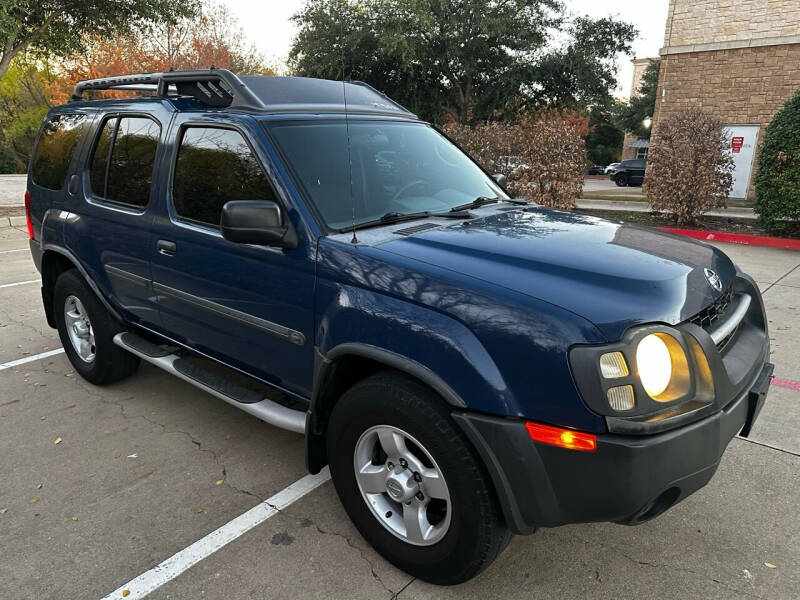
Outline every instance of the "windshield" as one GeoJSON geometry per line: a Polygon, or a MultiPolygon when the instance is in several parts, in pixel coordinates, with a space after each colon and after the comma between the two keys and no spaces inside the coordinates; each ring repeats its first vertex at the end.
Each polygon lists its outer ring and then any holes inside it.
{"type": "Polygon", "coordinates": [[[480,197],[508,198],[501,188],[453,144],[433,128],[425,124],[375,121],[350,121],[349,126],[350,147],[348,156],[348,133],[345,121],[292,122],[271,122],[267,126],[326,225],[331,229],[342,230],[353,225],[355,211],[355,224],[372,221],[388,214],[407,214],[427,212],[445,212],[455,207],[470,203],[480,197]],[[352,161],[352,199],[350,173],[348,159],[352,161]]]}

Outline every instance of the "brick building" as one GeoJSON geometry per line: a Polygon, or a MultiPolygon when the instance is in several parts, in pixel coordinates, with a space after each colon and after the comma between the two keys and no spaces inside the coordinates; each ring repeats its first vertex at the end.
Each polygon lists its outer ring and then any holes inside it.
{"type": "Polygon", "coordinates": [[[658,120],[671,112],[697,106],[722,118],[730,135],[736,167],[733,197],[753,197],[752,179],[755,153],[764,128],[783,105],[800,87],[800,0],[670,0],[654,118],[654,134],[657,134],[658,120]]]}
{"type": "MultiPolygon", "coordinates": [[[[622,156],[621,160],[625,160],[641,158],[646,158],[649,145],[649,140],[639,139],[636,135],[626,132],[624,138],[622,156]]],[[[633,97],[637,93],[641,83],[642,77],[649,64],[652,59],[646,58],[632,60],[633,66],[633,73],[632,75],[630,97],[633,97]]]]}

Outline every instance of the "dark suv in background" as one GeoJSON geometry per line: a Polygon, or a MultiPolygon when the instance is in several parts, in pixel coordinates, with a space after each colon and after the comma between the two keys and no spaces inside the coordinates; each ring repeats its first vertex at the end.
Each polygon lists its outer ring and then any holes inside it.
{"type": "Polygon", "coordinates": [[[771,374],[767,320],[758,286],[719,249],[660,231],[537,206],[516,199],[436,129],[367,85],[301,78],[241,77],[216,69],[108,78],[78,83],[71,103],[48,111],[29,168],[26,208],[32,255],[41,273],[44,310],[77,373],[95,385],[111,384],[135,373],[141,359],[275,426],[305,435],[308,470],[316,474],[328,464],[337,493],[359,531],[384,556],[413,575],[442,585],[462,582],[480,572],[506,547],[511,533],[530,534],[537,528],[603,520],[637,525],[657,516],[710,481],[732,436],[748,433],[764,401],[771,374]],[[85,91],[126,88],[152,89],[152,97],[83,101],[85,91]]]}
{"type": "Polygon", "coordinates": [[[646,166],[646,160],[642,159],[635,159],[621,162],[610,175],[610,179],[616,183],[619,187],[632,186],[637,186],[642,185],[645,176],[646,166]]]}

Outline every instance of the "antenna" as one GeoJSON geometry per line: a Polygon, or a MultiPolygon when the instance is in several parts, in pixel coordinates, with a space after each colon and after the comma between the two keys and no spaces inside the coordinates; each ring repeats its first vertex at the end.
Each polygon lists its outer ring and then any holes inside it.
{"type": "Polygon", "coordinates": [[[359,241],[356,234],[356,213],[355,200],[353,192],[353,181],[352,174],[353,170],[351,150],[349,126],[349,118],[347,102],[347,96],[345,74],[345,49],[344,45],[346,36],[344,34],[344,22],[342,19],[341,26],[341,56],[343,96],[344,104],[348,161],[348,169],[349,189],[352,212],[352,233],[351,244],[358,244],[359,241]]]}

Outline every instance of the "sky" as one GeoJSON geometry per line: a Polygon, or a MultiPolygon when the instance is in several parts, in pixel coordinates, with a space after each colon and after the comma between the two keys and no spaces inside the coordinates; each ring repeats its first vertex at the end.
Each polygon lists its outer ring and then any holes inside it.
{"type": "MultiPolygon", "coordinates": [[[[238,18],[247,37],[272,63],[279,65],[285,62],[296,29],[289,18],[304,5],[304,0],[219,0],[238,18]]],[[[568,10],[575,14],[599,17],[614,15],[634,24],[639,31],[639,36],[634,45],[635,58],[656,57],[663,42],[668,3],[668,0],[565,0],[568,10]]],[[[622,56],[618,62],[618,75],[619,87],[614,94],[625,97],[629,96],[632,71],[632,66],[628,58],[622,56]]]]}

